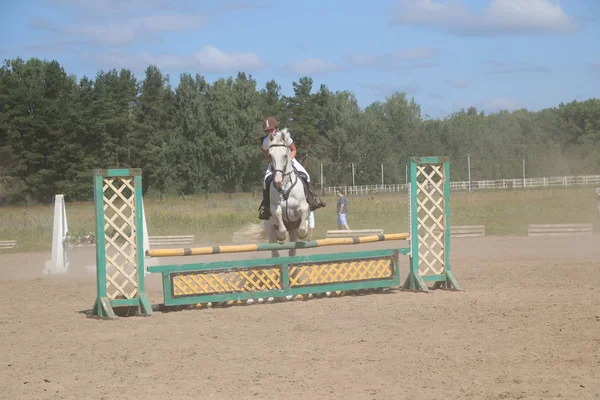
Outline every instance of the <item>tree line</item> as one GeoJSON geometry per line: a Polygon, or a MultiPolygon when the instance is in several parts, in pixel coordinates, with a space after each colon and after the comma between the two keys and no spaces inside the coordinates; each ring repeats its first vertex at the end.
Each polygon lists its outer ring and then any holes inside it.
{"type": "Polygon", "coordinates": [[[600,173],[600,99],[574,101],[536,112],[526,110],[504,111],[487,115],[473,107],[456,112],[442,119],[433,119],[423,115],[418,104],[401,91],[361,109],[354,95],[348,91],[332,92],[325,84],[316,89],[310,76],[293,83],[293,96],[282,95],[281,87],[273,79],[260,89],[251,75],[241,72],[234,77],[222,78],[210,84],[199,74],[182,73],[176,89],[156,66],[148,66],[141,80],[128,69],[101,71],[93,78],[70,76],[57,61],[17,58],[5,61],[0,70],[0,199],[6,203],[49,202],[56,193],[64,193],[67,200],[92,200],[91,174],[93,169],[119,167],[142,168],[145,195],[194,194],[259,190],[266,162],[259,148],[263,117],[276,116],[282,125],[289,128],[298,148],[298,158],[319,183],[321,164],[326,185],[348,185],[352,183],[351,163],[355,168],[355,184],[375,184],[381,181],[381,164],[385,172],[385,183],[404,183],[406,157],[424,155],[448,155],[451,161],[451,180],[462,180],[467,178],[466,156],[470,155],[472,179],[493,179],[522,176],[521,159],[526,159],[528,176],[600,173]]]}

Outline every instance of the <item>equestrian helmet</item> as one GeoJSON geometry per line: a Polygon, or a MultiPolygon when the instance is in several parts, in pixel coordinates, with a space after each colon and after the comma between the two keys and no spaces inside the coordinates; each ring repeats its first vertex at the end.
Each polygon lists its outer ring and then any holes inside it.
{"type": "Polygon", "coordinates": [[[276,118],[272,117],[269,117],[265,119],[263,123],[263,130],[266,131],[272,129],[274,129],[278,127],[278,122],[276,118]]]}

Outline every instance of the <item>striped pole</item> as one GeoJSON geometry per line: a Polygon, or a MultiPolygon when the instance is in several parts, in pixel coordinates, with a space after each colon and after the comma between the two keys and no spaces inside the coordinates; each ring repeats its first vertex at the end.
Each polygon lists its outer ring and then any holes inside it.
{"type": "Polygon", "coordinates": [[[219,246],[211,246],[195,248],[152,249],[146,251],[146,255],[150,257],[163,257],[186,256],[249,252],[294,249],[302,249],[338,245],[348,245],[359,244],[383,241],[404,240],[409,239],[409,233],[398,233],[396,234],[384,234],[356,237],[323,239],[307,242],[264,243],[258,244],[229,245],[219,246]]]}

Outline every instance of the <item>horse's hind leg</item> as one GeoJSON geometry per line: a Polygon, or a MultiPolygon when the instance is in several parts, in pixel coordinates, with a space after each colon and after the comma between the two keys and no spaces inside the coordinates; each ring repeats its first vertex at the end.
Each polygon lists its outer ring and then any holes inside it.
{"type": "MultiPolygon", "coordinates": [[[[291,243],[295,243],[297,240],[297,229],[291,229],[288,231],[290,240],[291,243]]],[[[293,267],[290,267],[289,273],[290,285],[291,286],[293,281],[294,283],[296,279],[297,271],[293,267]]],[[[289,257],[296,256],[296,249],[292,247],[289,251],[289,257]]],[[[290,300],[295,296],[289,295],[285,297],[289,300],[290,300]]]]}
{"type": "MultiPolygon", "coordinates": [[[[297,242],[298,238],[298,236],[297,229],[292,229],[288,232],[289,234],[290,242],[293,243],[297,242]]],[[[296,250],[297,249],[293,248],[289,250],[289,256],[296,256],[296,250]]]]}

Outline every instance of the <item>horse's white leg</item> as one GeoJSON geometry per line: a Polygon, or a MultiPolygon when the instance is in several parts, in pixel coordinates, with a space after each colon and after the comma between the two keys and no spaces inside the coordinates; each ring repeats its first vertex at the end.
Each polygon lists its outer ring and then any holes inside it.
{"type": "Polygon", "coordinates": [[[286,228],[284,224],[282,216],[283,212],[282,207],[278,205],[275,212],[275,217],[277,221],[278,229],[276,232],[276,236],[279,242],[285,242],[286,238],[286,228]]]}
{"type": "Polygon", "coordinates": [[[299,227],[297,235],[300,240],[305,240],[308,235],[308,216],[310,211],[308,203],[306,201],[302,201],[300,206],[300,210],[301,218],[299,227]]]}
{"type": "MultiPolygon", "coordinates": [[[[269,242],[272,243],[277,243],[277,239],[275,233],[275,231],[272,226],[271,229],[269,233],[269,242]]],[[[276,258],[280,256],[278,250],[272,250],[271,252],[272,258],[276,258]]]]}
{"type": "Polygon", "coordinates": [[[279,242],[285,242],[286,238],[286,229],[282,219],[283,211],[280,202],[281,201],[279,193],[271,186],[270,192],[271,212],[271,218],[270,220],[272,224],[278,226],[278,231],[274,232],[279,242]]]}
{"type": "MultiPolygon", "coordinates": [[[[298,239],[297,229],[293,229],[289,231],[290,241],[291,242],[293,243],[297,241],[298,239]]],[[[289,256],[296,256],[296,249],[294,248],[289,250],[289,256]]]]}
{"type": "MultiPolygon", "coordinates": [[[[297,229],[290,229],[289,234],[290,242],[293,243],[297,241],[297,229]]],[[[289,273],[290,284],[295,281],[297,273],[297,269],[296,271],[290,270],[289,273]]],[[[289,257],[296,256],[296,250],[297,249],[293,248],[289,250],[289,257]]],[[[294,297],[290,295],[285,297],[289,300],[290,300],[294,297]]]]}
{"type": "MultiPolygon", "coordinates": [[[[276,243],[277,241],[275,234],[275,230],[272,224],[272,216],[271,219],[267,221],[265,221],[265,225],[266,233],[269,243],[276,243]]],[[[274,258],[278,258],[280,253],[276,250],[272,250],[271,253],[271,257],[274,258]]],[[[273,297],[270,297],[266,300],[270,302],[273,301],[273,297]]],[[[259,302],[263,302],[265,299],[261,298],[258,299],[259,302]]]]}

